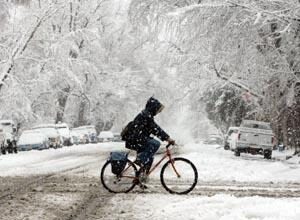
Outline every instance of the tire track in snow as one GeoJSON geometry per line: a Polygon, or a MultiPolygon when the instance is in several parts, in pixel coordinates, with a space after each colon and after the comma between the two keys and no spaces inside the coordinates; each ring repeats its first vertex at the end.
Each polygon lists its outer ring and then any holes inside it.
{"type": "MultiPolygon", "coordinates": [[[[81,164],[77,166],[65,169],[62,170],[55,173],[45,174],[47,175],[32,176],[28,179],[29,178],[19,178],[23,180],[17,186],[13,184],[12,189],[11,187],[4,189],[0,190],[3,192],[4,190],[4,193],[0,194],[0,201],[14,196],[14,194],[18,194],[18,195],[26,193],[29,190],[35,187],[36,186],[41,186],[46,183],[48,182],[46,181],[52,177],[53,177],[61,175],[65,173],[80,169],[95,163],[95,161],[94,161],[86,163],[82,164],[81,164]]],[[[5,178],[9,178],[11,177],[2,177],[5,178]]],[[[12,179],[14,179],[15,178],[11,178],[12,179]]]]}
{"type": "MultiPolygon", "coordinates": [[[[59,218],[43,218],[46,219],[61,219],[74,220],[97,219],[117,219],[121,216],[127,216],[133,219],[132,212],[123,212],[126,210],[121,210],[117,213],[111,213],[112,204],[110,201],[116,194],[110,193],[105,190],[101,184],[99,178],[89,178],[81,176],[70,176],[67,169],[65,175],[57,174],[47,178],[41,185],[30,187],[23,191],[24,195],[16,195],[9,199],[17,208],[20,203],[25,202],[22,206],[26,210],[28,206],[37,209],[36,204],[43,203],[41,199],[45,196],[52,195],[62,195],[67,198],[73,198],[74,195],[80,195],[80,199],[72,207],[67,209],[63,206],[57,207],[58,211],[54,210],[50,207],[44,206],[38,208],[44,212],[51,213],[47,216],[59,215],[59,218]],[[28,200],[23,201],[19,198],[28,198],[28,200]],[[41,187],[36,192],[35,189],[41,187]]],[[[189,194],[185,196],[213,196],[219,194],[229,194],[238,197],[246,197],[257,196],[278,198],[287,197],[300,197],[300,184],[296,183],[263,183],[215,181],[216,182],[199,182],[195,189],[189,194]]],[[[159,179],[153,179],[148,183],[149,189],[144,191],[137,187],[132,191],[127,194],[118,194],[124,199],[138,195],[146,195],[150,194],[165,195],[171,195],[161,186],[159,179]]],[[[26,177],[22,183],[29,182],[25,180],[31,177],[26,177]]],[[[113,204],[116,210],[119,204],[113,204]]],[[[79,167],[74,167],[71,169],[76,169],[79,167]]],[[[11,219],[15,219],[13,214],[11,219]]],[[[14,213],[17,215],[20,213],[14,213]]],[[[0,215],[1,220],[1,212],[0,215]]]]}
{"type": "MultiPolygon", "coordinates": [[[[219,194],[227,194],[239,197],[257,196],[266,197],[278,198],[287,197],[300,197],[300,183],[277,183],[241,182],[227,182],[218,181],[214,182],[199,182],[193,191],[187,195],[212,196],[219,194]]],[[[144,191],[136,187],[132,192],[158,194],[162,193],[165,194],[169,194],[158,181],[148,182],[149,189],[144,191]]],[[[180,185],[184,186],[185,184],[172,184],[175,188],[177,185],[180,189],[180,185]]]]}

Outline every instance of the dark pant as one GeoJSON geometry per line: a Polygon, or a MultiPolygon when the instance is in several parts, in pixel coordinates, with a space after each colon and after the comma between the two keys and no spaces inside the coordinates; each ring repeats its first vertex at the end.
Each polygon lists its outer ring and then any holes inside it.
{"type": "Polygon", "coordinates": [[[160,142],[154,139],[149,139],[146,144],[146,145],[142,147],[142,148],[137,151],[137,160],[139,160],[147,169],[148,170],[151,168],[154,158],[153,158],[155,154],[159,148],[160,146],[160,142]]]}

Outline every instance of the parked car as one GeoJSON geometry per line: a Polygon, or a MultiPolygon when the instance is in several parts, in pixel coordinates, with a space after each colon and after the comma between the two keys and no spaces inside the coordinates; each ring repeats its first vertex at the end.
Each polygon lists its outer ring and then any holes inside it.
{"type": "Polygon", "coordinates": [[[0,151],[1,149],[0,153],[3,154],[7,153],[6,152],[5,145],[5,135],[2,128],[1,130],[0,128],[0,151]]]}
{"type": "Polygon", "coordinates": [[[98,141],[101,142],[109,142],[114,140],[114,136],[112,132],[110,131],[101,131],[98,137],[98,141]]]}
{"type": "Polygon", "coordinates": [[[211,135],[202,143],[212,145],[219,145],[223,144],[223,138],[218,135],[211,135]]]}
{"type": "Polygon", "coordinates": [[[73,142],[77,144],[86,144],[90,142],[89,139],[89,135],[86,129],[85,128],[77,127],[78,128],[73,128],[71,131],[71,135],[73,139],[73,142]]]}
{"type": "Polygon", "coordinates": [[[72,129],[78,131],[80,132],[78,133],[85,134],[88,138],[87,144],[88,143],[97,143],[98,139],[97,141],[97,133],[94,125],[85,125],[87,126],[82,126],[72,129]]]}
{"type": "Polygon", "coordinates": [[[122,141],[120,133],[113,133],[113,141],[116,142],[122,142],[123,140],[122,141]]]}
{"type": "Polygon", "coordinates": [[[232,138],[232,136],[230,136],[234,133],[237,133],[238,131],[238,127],[229,127],[227,132],[225,136],[224,143],[224,148],[225,150],[229,150],[230,148],[230,142],[232,138]]]}
{"type": "Polygon", "coordinates": [[[1,152],[2,154],[6,154],[6,152],[11,153],[17,153],[17,130],[13,121],[11,120],[0,120],[0,128],[2,131],[2,135],[3,141],[1,144],[1,152]]]}
{"type": "Polygon", "coordinates": [[[18,149],[22,151],[35,150],[39,150],[48,149],[49,147],[49,141],[46,135],[45,135],[38,130],[25,130],[27,131],[23,131],[17,143],[18,149]]]}
{"type": "Polygon", "coordinates": [[[80,138],[79,134],[75,131],[71,129],[70,131],[70,135],[72,139],[73,143],[73,144],[77,145],[80,144],[80,138]]]}
{"type": "Polygon", "coordinates": [[[57,130],[62,137],[63,139],[63,145],[65,146],[69,146],[73,145],[72,135],[71,137],[69,126],[65,123],[59,123],[55,125],[57,130]]]}
{"type": "Polygon", "coordinates": [[[55,124],[41,124],[43,125],[39,125],[32,128],[32,130],[38,130],[45,135],[46,135],[50,143],[49,144],[51,148],[59,148],[63,146],[63,139],[62,137],[57,130],[55,124]]]}
{"type": "Polygon", "coordinates": [[[267,159],[271,159],[272,155],[272,151],[274,143],[274,135],[270,126],[270,123],[260,121],[248,120],[244,120],[241,124],[239,128],[237,133],[233,133],[230,143],[230,148],[235,151],[235,156],[240,156],[240,153],[261,154],[267,159]]]}
{"type": "Polygon", "coordinates": [[[90,125],[86,126],[82,126],[82,128],[85,128],[88,132],[89,138],[89,142],[92,143],[97,143],[98,141],[97,137],[97,133],[96,129],[94,125],[90,125]]]}

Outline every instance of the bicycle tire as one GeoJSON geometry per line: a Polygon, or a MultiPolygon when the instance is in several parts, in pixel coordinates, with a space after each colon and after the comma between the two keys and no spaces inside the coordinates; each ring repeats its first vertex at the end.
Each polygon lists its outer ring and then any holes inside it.
{"type": "MultiPolygon", "coordinates": [[[[197,183],[198,179],[198,173],[196,168],[194,164],[190,161],[188,159],[177,157],[178,158],[173,158],[173,159],[166,162],[163,166],[161,170],[160,177],[161,183],[162,185],[169,193],[174,194],[187,194],[192,191],[195,187],[197,183]],[[176,168],[176,162],[180,161],[181,162],[182,162],[190,167],[194,175],[194,177],[191,181],[191,186],[190,186],[186,189],[182,191],[177,191],[169,186],[168,187],[168,183],[166,183],[165,176],[165,172],[168,167],[172,166],[171,160],[172,161],[174,161],[174,165],[176,168]]],[[[175,173],[175,172],[173,168],[171,167],[173,169],[174,175],[175,173]]]]}
{"type": "MultiPolygon", "coordinates": [[[[111,161],[108,160],[103,166],[101,170],[101,172],[100,176],[101,182],[104,188],[108,190],[109,192],[114,193],[127,193],[131,191],[135,186],[136,184],[133,180],[129,183],[129,187],[127,189],[119,191],[114,190],[110,185],[109,186],[105,180],[106,176],[105,175],[106,170],[111,176],[109,177],[117,178],[121,179],[123,177],[118,177],[114,174],[111,171],[111,165],[110,167],[111,161]]],[[[127,165],[128,163],[131,168],[132,166],[134,171],[134,175],[136,178],[137,173],[137,169],[134,163],[131,161],[127,159],[127,165]]],[[[127,168],[128,166],[128,165],[126,166],[127,168]]],[[[125,178],[124,176],[123,178],[125,178]]]]}

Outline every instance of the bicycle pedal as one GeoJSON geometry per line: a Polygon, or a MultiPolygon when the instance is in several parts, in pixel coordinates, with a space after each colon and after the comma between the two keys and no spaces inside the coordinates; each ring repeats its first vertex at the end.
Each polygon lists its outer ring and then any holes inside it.
{"type": "Polygon", "coordinates": [[[139,186],[142,190],[145,190],[149,188],[145,185],[140,183],[139,186]]]}
{"type": "Polygon", "coordinates": [[[147,175],[142,175],[139,177],[139,181],[142,183],[148,183],[149,181],[149,179],[147,175]]]}

